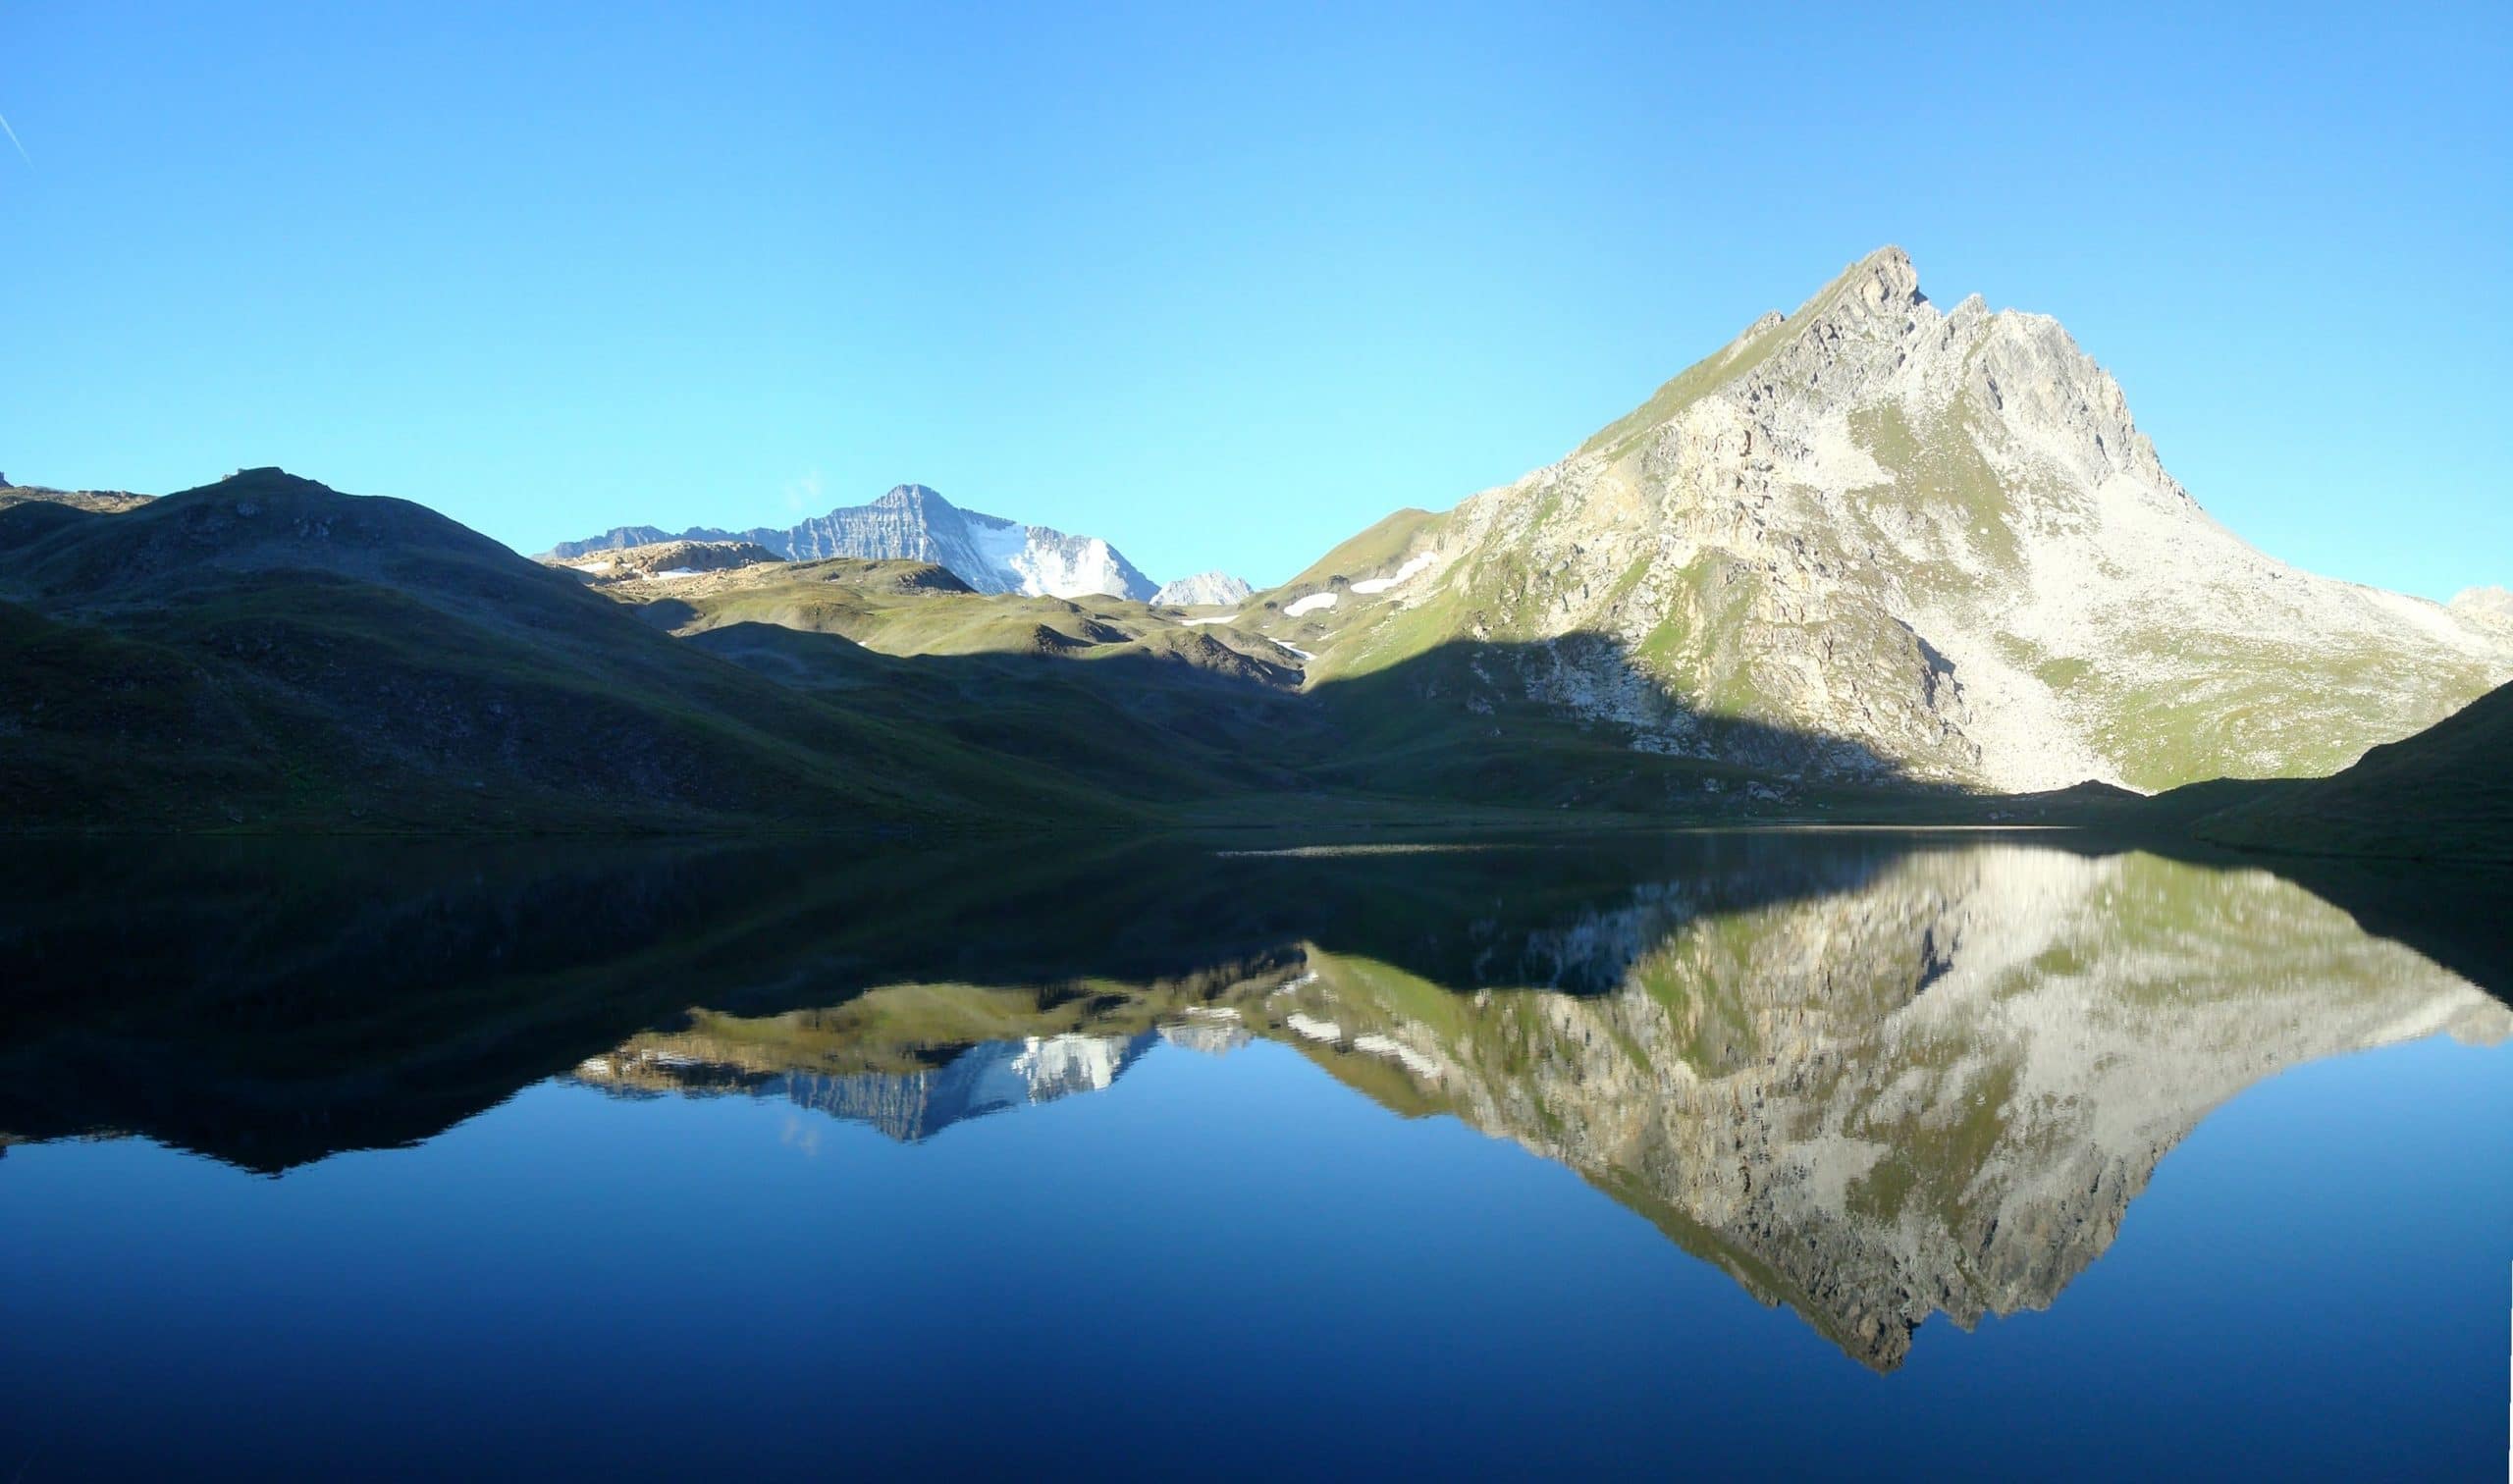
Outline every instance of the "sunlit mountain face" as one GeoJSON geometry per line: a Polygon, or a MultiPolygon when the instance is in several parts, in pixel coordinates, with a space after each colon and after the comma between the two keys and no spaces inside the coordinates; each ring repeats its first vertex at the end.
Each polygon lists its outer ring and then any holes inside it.
{"type": "MultiPolygon", "coordinates": [[[[170,1169],[213,1161],[304,1192],[454,1164],[564,1183],[574,1166],[549,1130],[599,1129],[612,1180],[732,1229],[776,1216],[741,1149],[637,1132],[671,1107],[774,1115],[779,1149],[888,1146],[906,1193],[892,1226],[965,1208],[1052,1230],[1060,1209],[988,1204],[1014,1148],[1222,1264],[1259,1260],[1165,1143],[1186,1127],[1227,1130],[1231,1170],[1298,1192],[1336,1178],[1302,1148],[1311,1122],[1370,1108],[1341,1158],[1440,1128],[1509,1155],[1440,1187],[1456,1202],[1550,1168],[1577,1181],[1540,1191],[1569,1249],[1591,1222],[1640,1218],[1661,1252],[1802,1322],[1800,1343],[1887,1373],[1994,1317],[2070,1308],[2072,1289],[2141,1223],[2140,1203],[2184,1142],[2258,1086],[2351,1053],[2420,1044],[2506,1079],[2507,982],[2485,935],[2417,920],[2394,881],[2313,880],[2036,836],[1862,834],[1701,834],[1613,847],[1550,840],[1358,849],[1135,849],[1033,863],[905,852],[835,861],[791,849],[463,851],[242,845],[146,856],[70,845],[14,863],[0,931],[15,964],[0,1035],[0,1207],[36,1176],[151,1143],[170,1169]],[[1282,1089],[1271,1113],[1231,1113],[1251,1075],[1282,1089]]],[[[1485,1241],[1470,1226],[1427,1234],[1376,1209],[1368,1190],[1341,1194],[1338,1221],[1382,1222],[1389,1249],[1485,1241]]],[[[2471,1168],[2468,1210],[2503,1203],[2503,1171],[2471,1168]]],[[[2445,918],[2465,917],[2466,879],[2433,888],[2445,918]]]]}

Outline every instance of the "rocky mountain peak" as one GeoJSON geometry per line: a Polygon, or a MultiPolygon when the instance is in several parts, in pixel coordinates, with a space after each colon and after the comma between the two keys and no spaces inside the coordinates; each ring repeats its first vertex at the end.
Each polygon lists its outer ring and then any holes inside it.
{"type": "Polygon", "coordinates": [[[1790,316],[1767,314],[1560,462],[1465,502],[1399,552],[1431,577],[1379,592],[1306,596],[1304,637],[1328,676],[1454,633],[1512,644],[1516,677],[1487,662],[1481,706],[1522,699],[1631,728],[1635,747],[1816,772],[1882,772],[2028,791],[2095,779],[2148,790],[2215,776],[2334,772],[2371,745],[2419,729],[2513,675],[2513,632],[2486,599],[2442,607],[2319,578],[2272,561],[2210,520],[2165,470],[2117,383],[2052,318],[1963,299],[1949,313],[1927,299],[1908,254],[1888,245],[1850,264],[1790,316]],[[1388,619],[1437,603],[1440,622],[1388,619]]]}
{"type": "Polygon", "coordinates": [[[933,489],[918,483],[903,483],[893,487],[872,503],[874,508],[924,509],[938,505],[945,508],[957,508],[933,489]]]}
{"type": "Polygon", "coordinates": [[[1926,299],[1919,292],[1917,271],[1907,253],[1898,246],[1889,244],[1875,250],[1851,266],[1838,282],[1846,290],[1845,297],[1875,314],[1904,313],[1926,299]]]}

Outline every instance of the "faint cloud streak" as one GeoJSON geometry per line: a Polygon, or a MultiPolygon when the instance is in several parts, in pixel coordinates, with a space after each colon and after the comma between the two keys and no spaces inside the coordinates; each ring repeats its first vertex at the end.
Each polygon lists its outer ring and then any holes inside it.
{"type": "Polygon", "coordinates": [[[823,476],[816,467],[797,480],[789,482],[784,489],[784,503],[789,512],[800,514],[809,510],[818,511],[823,495],[823,476]]]}

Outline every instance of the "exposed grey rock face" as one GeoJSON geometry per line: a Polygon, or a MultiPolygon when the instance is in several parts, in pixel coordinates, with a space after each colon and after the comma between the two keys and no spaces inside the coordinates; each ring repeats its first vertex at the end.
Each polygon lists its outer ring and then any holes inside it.
{"type": "Polygon", "coordinates": [[[570,561],[604,550],[651,545],[667,541],[752,542],[791,560],[836,556],[928,561],[946,567],[977,591],[1073,597],[1098,593],[1144,601],[1153,597],[1155,585],[1104,540],[1027,525],[955,506],[927,486],[899,485],[869,505],[842,507],[786,529],[761,528],[736,533],[702,527],[674,534],[647,526],[620,527],[586,541],[561,543],[548,556],[570,561]]]}
{"type": "Polygon", "coordinates": [[[2451,712],[2513,675],[2513,633],[2485,599],[2444,606],[2307,574],[2252,550],[2213,521],[2166,472],[2113,381],[2049,317],[1990,309],[1976,296],[1943,312],[1923,295],[1907,256],[1890,247],[1862,259],[1791,316],[1768,315],[1567,458],[1423,524],[1404,547],[1415,576],[1370,592],[1354,571],[1349,591],[1285,592],[1285,614],[1317,616],[1318,678],[1377,668],[1450,639],[1507,641],[1517,668],[1490,681],[1586,717],[1628,726],[1637,747],[1730,757],[1738,718],[1802,742],[1786,762],[1814,773],[1885,772],[2023,790],[2096,779],[2154,789],[2219,775],[2326,773],[2451,712]]]}
{"type": "Polygon", "coordinates": [[[2513,635],[2513,591],[2500,586],[2468,589],[2455,596],[2449,605],[2450,610],[2465,621],[2513,635]]]}
{"type": "Polygon", "coordinates": [[[1508,950],[1545,990],[1480,992],[1432,1025],[1416,1018],[1380,967],[1311,951],[1306,979],[1263,1002],[1268,1034],[1314,1042],[1302,1026],[1331,1024],[1343,1055],[1401,1065],[1431,1103],[1575,1168],[1770,1302],[1786,1302],[1862,1362],[1891,1369],[1933,1312],[1968,1329],[1983,1316],[2043,1308],[2111,1244],[2162,1157],[2225,1098],[2287,1068],[2335,1054],[2442,1033],[2491,1043],[2513,1030],[2506,1006],[2400,945],[2365,935],[2343,912],[2263,872],[2213,872],[2142,856],[2088,859],[2057,851],[2007,847],[1908,857],[1831,892],[1739,913],[1714,912],[1694,880],[1640,887],[1625,908],[1593,912],[1508,950]]]}
{"type": "Polygon", "coordinates": [[[1164,583],[1150,600],[1153,605],[1179,607],[1235,605],[1246,600],[1255,591],[1247,581],[1216,569],[1164,583]]]}

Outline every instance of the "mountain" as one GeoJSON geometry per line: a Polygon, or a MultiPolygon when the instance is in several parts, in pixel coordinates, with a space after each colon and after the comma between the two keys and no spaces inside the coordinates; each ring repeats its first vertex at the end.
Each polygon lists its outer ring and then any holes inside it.
{"type": "Polygon", "coordinates": [[[867,717],[671,639],[619,604],[413,503],[345,495],[276,469],[256,469],[114,513],[44,500],[0,507],[0,815],[15,824],[177,828],[247,826],[307,830],[717,826],[738,820],[901,824],[995,818],[1095,818],[1095,803],[917,723],[867,717]]]}
{"type": "Polygon", "coordinates": [[[1162,584],[1149,601],[1156,606],[1185,607],[1234,605],[1245,601],[1254,591],[1250,583],[1216,569],[1162,584]]]}
{"type": "Polygon", "coordinates": [[[2020,791],[2095,779],[2152,790],[2220,775],[2328,773],[2513,677],[2513,634],[2501,601],[2468,596],[2453,608],[2304,573],[2254,551],[2214,521],[2166,472],[2116,385],[2053,319],[1965,301],[1945,312],[1921,293],[1908,256],[1889,246],[1854,264],[1792,314],[1769,313],[1562,460],[1440,514],[1400,511],[1267,595],[1250,625],[1316,658],[1311,679],[1326,686],[1468,643],[1514,645],[1513,658],[1418,668],[1412,684],[1426,710],[1530,700],[1627,735],[1634,749],[1722,758],[1817,776],[1893,775],[2020,791]]]}
{"type": "Polygon", "coordinates": [[[736,533],[701,527],[673,534],[652,526],[617,527],[601,536],[558,545],[546,556],[567,562],[613,549],[646,546],[669,541],[751,542],[786,558],[799,560],[834,556],[924,561],[946,567],[979,592],[1072,597],[1101,594],[1142,601],[1152,599],[1156,586],[1104,540],[1029,525],[957,507],[928,486],[898,485],[871,504],[840,508],[786,529],[760,528],[736,533]]]}
{"type": "Polygon", "coordinates": [[[2316,854],[2513,862],[2513,684],[2499,688],[2414,737],[2370,749],[2360,761],[2333,776],[2246,789],[2238,801],[2200,817],[2192,827],[2199,838],[2250,848],[2316,854]]]}

